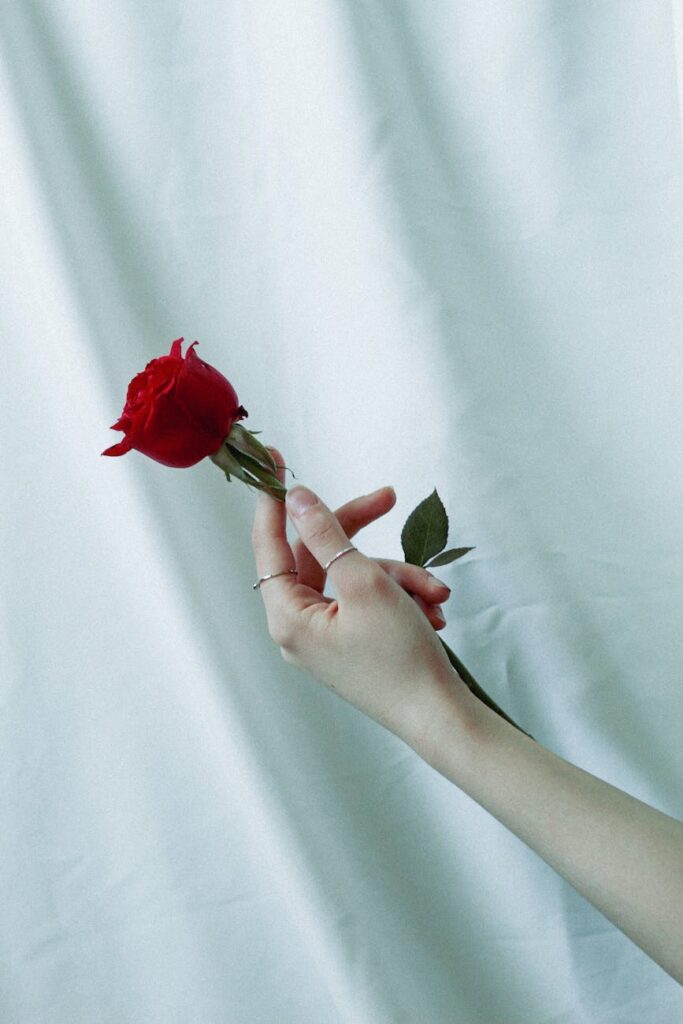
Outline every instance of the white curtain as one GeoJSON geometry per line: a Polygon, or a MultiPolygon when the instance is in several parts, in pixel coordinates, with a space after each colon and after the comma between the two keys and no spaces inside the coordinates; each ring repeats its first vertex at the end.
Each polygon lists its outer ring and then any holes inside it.
{"type": "Polygon", "coordinates": [[[1,277],[0,1019],[7,1024],[668,1024],[683,1019],[682,988],[525,845],[394,736],[284,660],[269,635],[250,542],[255,494],[205,461],[180,472],[133,453],[103,459],[131,377],[181,335],[233,382],[252,428],[332,507],[387,483],[397,489],[396,508],[355,538],[366,555],[401,559],[400,530],[410,510],[436,487],[450,516],[449,545],[476,546],[467,558],[437,573],[453,586],[444,638],[493,697],[549,750],[673,816],[681,818],[683,614],[683,212],[681,115],[682,5],[661,0],[150,0],[7,0],[0,9],[1,277]]]}

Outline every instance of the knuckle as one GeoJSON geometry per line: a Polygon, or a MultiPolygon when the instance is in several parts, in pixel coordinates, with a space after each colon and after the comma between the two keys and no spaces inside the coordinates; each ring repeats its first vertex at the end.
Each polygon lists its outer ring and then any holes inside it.
{"type": "Polygon", "coordinates": [[[377,557],[372,559],[373,563],[385,572],[391,574],[396,571],[395,565],[391,560],[377,557]]]}
{"type": "Polygon", "coordinates": [[[393,585],[389,574],[379,566],[373,566],[368,574],[368,581],[372,589],[382,592],[391,590],[393,585]]]}
{"type": "Polygon", "coordinates": [[[333,540],[337,535],[337,523],[321,516],[317,516],[311,524],[309,536],[312,541],[317,542],[322,546],[333,540]]]}
{"type": "Polygon", "coordinates": [[[368,594],[375,597],[380,597],[384,596],[390,592],[392,588],[392,582],[388,574],[378,565],[372,561],[365,567],[365,571],[359,573],[355,580],[356,588],[359,593],[368,594]]]}

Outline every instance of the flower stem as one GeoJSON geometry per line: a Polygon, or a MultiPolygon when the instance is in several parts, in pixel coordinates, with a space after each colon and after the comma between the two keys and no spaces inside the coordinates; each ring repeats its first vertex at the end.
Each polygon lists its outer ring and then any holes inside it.
{"type": "Polygon", "coordinates": [[[535,738],[525,731],[500,708],[496,703],[479,685],[474,678],[460,661],[455,654],[443,640],[439,638],[443,646],[451,664],[471,692],[485,704],[513,726],[533,740],[535,741],[535,738]]]}

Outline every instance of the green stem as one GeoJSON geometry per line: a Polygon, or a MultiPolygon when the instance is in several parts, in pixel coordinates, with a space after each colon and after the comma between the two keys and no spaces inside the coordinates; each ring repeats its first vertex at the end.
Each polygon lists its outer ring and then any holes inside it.
{"type": "Polygon", "coordinates": [[[520,731],[535,741],[535,738],[525,731],[511,719],[479,685],[463,664],[460,661],[455,654],[443,640],[439,638],[443,646],[451,664],[470,691],[486,705],[520,731]]]}

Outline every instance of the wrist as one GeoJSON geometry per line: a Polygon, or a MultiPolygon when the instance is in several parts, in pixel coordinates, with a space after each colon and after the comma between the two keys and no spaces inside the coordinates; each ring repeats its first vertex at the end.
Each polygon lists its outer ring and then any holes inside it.
{"type": "Polygon", "coordinates": [[[446,758],[451,766],[458,766],[460,758],[464,767],[473,759],[486,731],[487,722],[486,715],[496,715],[473,694],[454,669],[450,668],[448,672],[432,682],[430,702],[419,717],[415,716],[409,724],[400,733],[402,739],[427,763],[438,771],[446,758]]]}
{"type": "Polygon", "coordinates": [[[478,794],[483,778],[493,772],[498,773],[505,758],[518,757],[523,752],[543,750],[541,745],[480,700],[458,677],[462,690],[454,687],[451,693],[444,695],[439,715],[432,719],[431,728],[424,731],[412,747],[424,761],[481,804],[478,794]]]}

